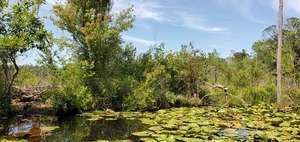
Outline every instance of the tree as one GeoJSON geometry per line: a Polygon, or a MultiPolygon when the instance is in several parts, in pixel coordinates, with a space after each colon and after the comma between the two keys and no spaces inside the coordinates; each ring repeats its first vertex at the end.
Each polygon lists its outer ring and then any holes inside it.
{"type": "Polygon", "coordinates": [[[133,26],[134,17],[130,14],[132,7],[116,15],[116,17],[113,21],[111,14],[108,13],[111,5],[110,1],[106,0],[88,0],[84,1],[80,0],[69,0],[67,5],[56,5],[52,8],[54,13],[59,19],[54,19],[54,23],[63,30],[67,30],[72,36],[76,44],[74,57],[78,59],[78,61],[85,62],[87,66],[82,66],[82,68],[85,72],[94,74],[91,76],[85,77],[85,84],[91,89],[94,96],[94,100],[100,102],[97,107],[105,108],[109,97],[104,94],[110,94],[111,97],[113,94],[107,91],[112,89],[104,89],[107,87],[112,87],[113,83],[110,81],[113,79],[114,71],[113,67],[117,57],[122,51],[120,46],[123,42],[120,33],[127,30],[133,26]]]}
{"type": "Polygon", "coordinates": [[[42,19],[37,16],[38,9],[40,4],[45,2],[45,0],[22,0],[11,6],[6,4],[2,5],[3,2],[1,0],[1,5],[0,18],[1,22],[0,27],[0,55],[1,65],[3,70],[3,74],[5,77],[5,81],[4,86],[5,94],[1,98],[1,101],[3,97],[6,103],[10,104],[11,92],[14,81],[18,74],[20,70],[17,61],[17,57],[22,54],[29,50],[34,49],[42,50],[47,50],[50,45],[51,47],[51,40],[52,34],[47,31],[44,26],[42,19]]]}
{"type": "Polygon", "coordinates": [[[281,67],[282,53],[282,33],[283,17],[283,0],[279,0],[279,6],[278,23],[278,44],[277,61],[277,104],[279,104],[281,103],[282,91],[282,71],[281,67]]]}

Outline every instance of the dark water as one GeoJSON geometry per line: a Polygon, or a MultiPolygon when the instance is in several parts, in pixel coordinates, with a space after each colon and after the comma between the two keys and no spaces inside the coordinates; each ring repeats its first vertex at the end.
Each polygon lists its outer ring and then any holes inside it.
{"type": "Polygon", "coordinates": [[[18,132],[25,132],[29,131],[33,127],[58,126],[60,127],[52,131],[52,136],[41,137],[41,141],[58,142],[74,142],[104,140],[119,140],[130,139],[134,141],[137,139],[130,134],[133,132],[144,130],[146,129],[146,126],[139,121],[138,119],[134,120],[128,120],[124,118],[120,118],[116,120],[107,120],[87,121],[84,117],[76,116],[71,117],[58,119],[54,117],[50,117],[26,118],[27,119],[22,118],[18,118],[9,120],[5,119],[0,120],[0,127],[3,127],[2,131],[0,128],[0,136],[10,135],[14,134],[18,132]]]}

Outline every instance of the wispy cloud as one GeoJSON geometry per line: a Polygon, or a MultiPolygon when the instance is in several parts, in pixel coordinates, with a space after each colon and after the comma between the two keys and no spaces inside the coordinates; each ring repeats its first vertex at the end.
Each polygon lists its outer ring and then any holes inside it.
{"type": "Polygon", "coordinates": [[[125,36],[124,34],[123,39],[130,41],[130,42],[134,42],[146,45],[148,46],[153,45],[157,42],[156,41],[143,39],[142,38],[134,37],[126,35],[125,36]]]}
{"type": "Polygon", "coordinates": [[[218,0],[218,2],[221,6],[229,8],[233,8],[234,9],[243,17],[247,19],[252,22],[257,23],[266,23],[266,22],[260,19],[259,19],[254,15],[253,10],[255,6],[257,1],[255,0],[218,0]]]}
{"type": "Polygon", "coordinates": [[[146,0],[148,1],[142,0],[114,0],[114,2],[113,11],[116,12],[122,11],[124,9],[128,8],[129,6],[134,5],[134,10],[132,14],[137,16],[137,18],[140,18],[153,20],[159,22],[163,22],[167,20],[166,14],[165,11],[166,8],[159,2],[161,1],[146,0]]]}
{"type": "MultiPolygon", "coordinates": [[[[184,11],[178,7],[176,8],[171,5],[165,6],[164,5],[163,1],[153,0],[126,0],[128,1],[122,0],[114,0],[114,5],[113,10],[114,12],[118,12],[129,7],[130,5],[134,5],[134,10],[132,14],[137,16],[135,17],[138,19],[146,19],[151,20],[157,22],[166,23],[170,25],[181,26],[192,29],[200,31],[213,32],[221,32],[225,30],[225,28],[221,27],[207,26],[200,20],[198,19],[202,19],[201,16],[197,16],[192,13],[185,12],[181,12],[184,11]]],[[[147,29],[150,29],[149,25],[147,29]]]]}
{"type": "Polygon", "coordinates": [[[189,28],[194,29],[199,31],[214,32],[221,32],[226,30],[226,28],[214,26],[210,27],[211,26],[206,26],[202,23],[204,22],[198,19],[202,19],[201,18],[185,12],[177,12],[177,14],[179,18],[182,23],[180,24],[176,24],[179,25],[189,28]]]}

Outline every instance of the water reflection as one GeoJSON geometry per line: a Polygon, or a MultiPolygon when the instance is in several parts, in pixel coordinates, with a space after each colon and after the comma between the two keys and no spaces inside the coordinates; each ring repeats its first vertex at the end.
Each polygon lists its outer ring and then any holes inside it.
{"type": "Polygon", "coordinates": [[[41,127],[46,126],[59,126],[59,129],[53,130],[52,135],[46,137],[42,137],[42,141],[61,142],[66,142],[73,141],[71,142],[81,141],[85,141],[108,140],[116,140],[131,139],[135,142],[135,138],[130,133],[143,130],[147,127],[138,120],[128,120],[124,118],[120,118],[116,120],[112,120],[110,121],[106,120],[88,121],[84,117],[76,116],[60,119],[53,121],[47,121],[41,120],[38,122],[30,120],[25,122],[20,121],[20,119],[8,120],[0,120],[0,126],[3,125],[3,130],[0,130],[0,136],[9,135],[24,131],[25,132],[33,127],[37,126],[37,125],[41,127]]]}

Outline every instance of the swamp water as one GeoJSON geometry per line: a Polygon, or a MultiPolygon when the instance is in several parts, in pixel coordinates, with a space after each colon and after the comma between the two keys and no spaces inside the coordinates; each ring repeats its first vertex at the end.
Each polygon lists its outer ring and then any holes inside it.
{"type": "Polygon", "coordinates": [[[130,139],[134,141],[138,138],[134,137],[131,133],[147,129],[145,124],[143,124],[137,119],[133,120],[129,120],[124,118],[112,119],[104,120],[106,119],[96,120],[86,120],[86,118],[81,116],[75,116],[71,117],[63,118],[58,119],[54,117],[41,117],[41,120],[31,120],[37,118],[29,118],[25,119],[17,118],[14,120],[0,120],[0,126],[2,126],[2,131],[0,128],[0,136],[6,136],[16,134],[22,132],[29,132],[32,128],[37,127],[42,129],[51,130],[51,134],[46,136],[41,134],[40,141],[59,142],[77,142],[88,141],[107,140],[111,141],[120,140],[130,139]]]}
{"type": "Polygon", "coordinates": [[[156,112],[125,112],[103,111],[88,112],[72,117],[62,119],[58,119],[53,117],[42,117],[26,119],[19,119],[18,121],[8,120],[2,120],[0,125],[3,129],[0,129],[0,135],[9,135],[30,141],[37,131],[40,138],[39,141],[54,141],[58,142],[65,141],[71,142],[82,141],[96,141],[100,142],[113,141],[125,142],[136,141],[155,142],[159,141],[174,142],[187,142],[218,141],[260,141],[264,142],[271,141],[300,141],[300,121],[299,108],[294,109],[286,107],[285,112],[279,112],[272,105],[262,104],[257,106],[237,108],[218,108],[214,107],[196,108],[175,108],[160,110],[156,112]],[[32,130],[33,126],[37,128],[32,130]],[[17,132],[28,132],[26,133],[19,133],[17,132]]]}

